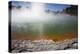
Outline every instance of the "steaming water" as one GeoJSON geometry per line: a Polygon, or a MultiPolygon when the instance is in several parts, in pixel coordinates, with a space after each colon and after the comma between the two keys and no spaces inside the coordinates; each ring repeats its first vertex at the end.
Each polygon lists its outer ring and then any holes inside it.
{"type": "Polygon", "coordinates": [[[17,9],[17,8],[12,9],[11,14],[12,12],[11,16],[12,20],[10,21],[17,23],[22,23],[27,22],[31,23],[38,22],[47,22],[51,20],[55,22],[55,21],[59,21],[64,20],[62,21],[73,20],[73,21],[78,19],[75,19],[78,17],[74,16],[71,16],[66,14],[58,13],[59,14],[54,13],[50,12],[52,13],[46,13],[45,10],[45,5],[41,3],[32,3],[32,8],[30,9],[23,7],[21,9],[17,9]]]}
{"type": "Polygon", "coordinates": [[[21,9],[16,9],[16,8],[13,9],[13,8],[11,12],[12,14],[11,15],[12,17],[11,17],[12,18],[11,21],[12,21],[12,24],[16,23],[15,24],[18,24],[19,28],[21,26],[21,24],[23,24],[22,26],[25,27],[24,23],[31,23],[31,24],[36,23],[36,25],[33,26],[32,30],[34,30],[34,31],[37,29],[39,31],[39,36],[43,36],[44,31],[43,30],[44,29],[44,23],[53,23],[53,25],[55,25],[55,23],[58,23],[58,24],[64,24],[71,21],[71,22],[77,22],[77,16],[71,16],[67,14],[59,13],[56,14],[56,13],[52,13],[51,11],[50,13],[45,12],[45,4],[42,4],[42,3],[32,3],[32,6],[31,9],[25,8],[25,7],[22,7],[21,9]],[[37,28],[35,29],[35,28],[37,28]]]}

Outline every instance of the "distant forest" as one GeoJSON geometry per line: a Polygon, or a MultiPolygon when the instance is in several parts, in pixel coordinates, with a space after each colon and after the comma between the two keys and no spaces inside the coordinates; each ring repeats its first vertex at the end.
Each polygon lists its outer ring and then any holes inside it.
{"type": "Polygon", "coordinates": [[[70,14],[71,15],[76,15],[77,17],[78,13],[78,6],[76,5],[71,5],[71,6],[64,9],[63,12],[66,13],[70,14]]]}

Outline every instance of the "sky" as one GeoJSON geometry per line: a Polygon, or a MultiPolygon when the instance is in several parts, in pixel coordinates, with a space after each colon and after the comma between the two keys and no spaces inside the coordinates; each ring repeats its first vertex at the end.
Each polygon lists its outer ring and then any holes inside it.
{"type": "Polygon", "coordinates": [[[66,8],[71,6],[69,5],[63,4],[59,4],[47,3],[46,5],[47,7],[46,8],[53,11],[61,11],[66,8]]]}
{"type": "Polygon", "coordinates": [[[17,6],[28,7],[26,6],[31,7],[31,3],[29,2],[24,2],[18,1],[14,1],[13,0],[12,5],[17,6]]]}
{"type": "MultiPolygon", "coordinates": [[[[44,2],[46,11],[48,9],[52,11],[61,11],[66,8],[71,6],[66,4],[61,4],[49,3],[45,3],[44,2]]],[[[12,5],[17,6],[26,7],[31,8],[31,2],[22,2],[18,1],[14,1],[13,0],[12,5]]]]}

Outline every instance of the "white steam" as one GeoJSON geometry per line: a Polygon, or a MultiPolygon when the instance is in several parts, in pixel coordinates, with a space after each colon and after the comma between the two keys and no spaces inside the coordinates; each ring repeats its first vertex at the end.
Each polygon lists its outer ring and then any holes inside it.
{"type": "Polygon", "coordinates": [[[45,11],[45,4],[41,3],[31,3],[31,9],[25,8],[27,7],[22,7],[21,9],[17,9],[17,8],[12,9],[11,14],[11,18],[12,22],[16,22],[14,23],[18,22],[16,23],[29,22],[31,23],[36,22],[45,22],[50,20],[54,22],[57,21],[66,21],[72,19],[72,20],[77,18],[73,17],[75,16],[71,16],[63,14],[47,13],[45,11]]]}

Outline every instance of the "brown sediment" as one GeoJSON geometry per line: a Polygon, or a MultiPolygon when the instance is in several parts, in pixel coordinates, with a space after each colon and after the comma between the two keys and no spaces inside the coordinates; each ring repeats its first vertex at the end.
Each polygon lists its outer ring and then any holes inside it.
{"type": "Polygon", "coordinates": [[[36,40],[45,39],[49,40],[47,39],[51,40],[50,39],[54,41],[62,41],[66,39],[78,38],[78,34],[77,33],[69,32],[70,33],[61,34],[53,35],[49,35],[37,36],[26,35],[25,33],[25,35],[17,34],[12,34],[12,39],[21,40],[36,40]]]}

